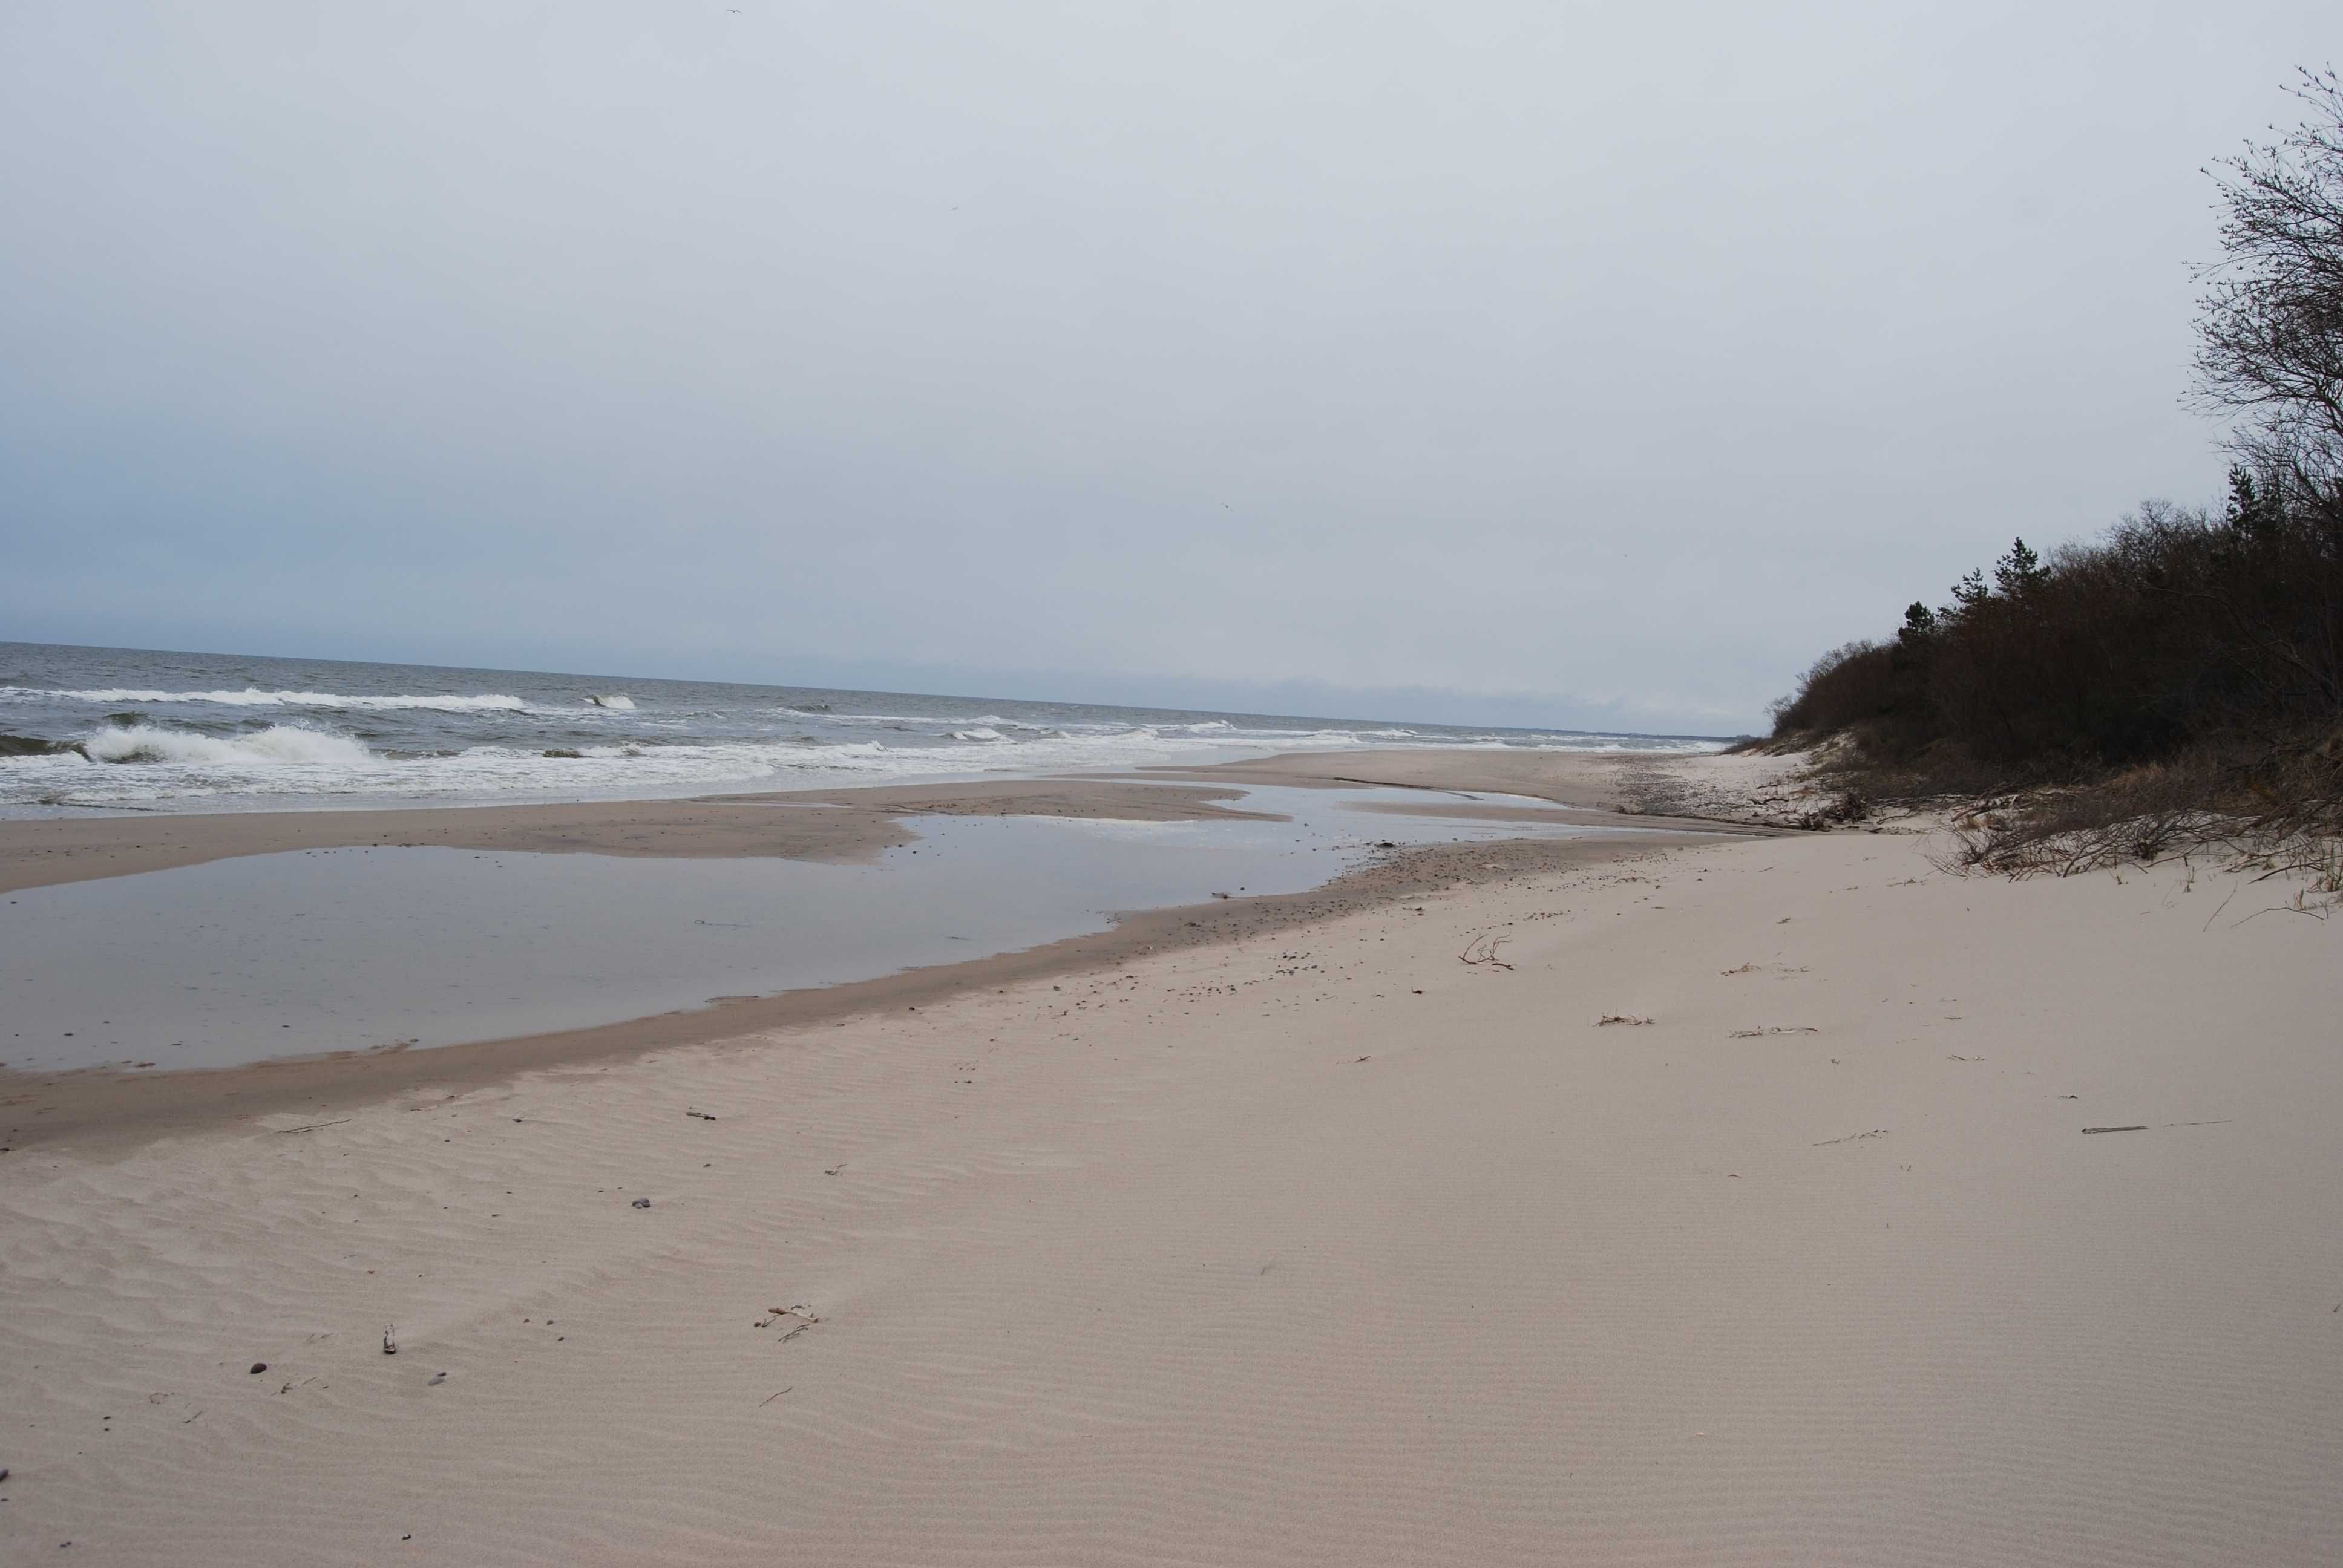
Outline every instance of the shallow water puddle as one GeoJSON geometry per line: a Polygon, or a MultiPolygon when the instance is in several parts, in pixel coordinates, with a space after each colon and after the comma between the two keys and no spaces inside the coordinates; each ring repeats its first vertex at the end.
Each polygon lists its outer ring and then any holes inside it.
{"type": "Polygon", "coordinates": [[[703,1005],[714,999],[845,982],[1013,950],[1107,928],[1115,912],[1308,890],[1358,864],[1383,839],[1407,845],[1599,833],[1556,823],[1478,822],[1353,811],[1363,800],[1405,800],[1407,792],[1257,789],[1238,805],[1292,815],[1292,821],[1133,822],[1022,818],[918,818],[919,840],[862,866],[770,859],[656,859],[418,848],[327,849],[256,857],[15,893],[0,905],[0,1065],[23,1072],[131,1064],[160,1070],[214,1067],[329,1051],[447,1044],[594,1025],[703,1005]]]}

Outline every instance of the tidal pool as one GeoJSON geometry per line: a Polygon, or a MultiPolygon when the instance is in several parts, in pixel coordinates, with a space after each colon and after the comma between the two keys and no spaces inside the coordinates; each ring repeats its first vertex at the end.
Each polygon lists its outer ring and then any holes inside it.
{"type": "Polygon", "coordinates": [[[618,1021],[742,996],[851,981],[1019,950],[1106,928],[1119,912],[1312,889],[1360,863],[1379,841],[1415,844],[1618,833],[1552,822],[1482,822],[1354,810],[1363,801],[1407,801],[1414,792],[1264,788],[1249,790],[1242,809],[1288,814],[1291,821],[1213,820],[1157,823],[1023,818],[918,818],[919,840],[867,864],[838,865],[779,859],[649,859],[415,848],[348,848],[262,856],[16,892],[0,903],[0,1066],[26,1073],[106,1066],[192,1070],[329,1051],[446,1045],[618,1021]]]}

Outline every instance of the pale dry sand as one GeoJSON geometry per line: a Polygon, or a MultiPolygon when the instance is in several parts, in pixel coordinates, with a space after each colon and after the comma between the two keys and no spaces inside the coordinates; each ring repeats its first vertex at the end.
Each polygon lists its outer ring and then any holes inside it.
{"type": "Polygon", "coordinates": [[[282,1112],[166,1136],[43,1142],[0,1163],[0,1543],[8,1562],[213,1563],[2318,1563],[2343,1555],[2343,1206],[2339,928],[2263,909],[2285,894],[2184,869],[2015,885],[1937,872],[1922,835],[1855,832],[1665,849],[1353,908],[1316,922],[723,1041],[407,1090],[318,1120],[282,1112]],[[1490,936],[1506,969],[1457,956],[1490,936]]]}

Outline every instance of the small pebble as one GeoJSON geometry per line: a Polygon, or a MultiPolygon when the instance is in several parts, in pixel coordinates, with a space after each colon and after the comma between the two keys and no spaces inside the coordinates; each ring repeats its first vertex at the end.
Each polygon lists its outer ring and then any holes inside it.
{"type": "Polygon", "coordinates": [[[248,1368],[249,1374],[256,1375],[268,1371],[267,1362],[256,1362],[248,1368]]]}
{"type": "Polygon", "coordinates": [[[648,1197],[634,1199],[632,1206],[638,1209],[648,1209],[652,1206],[651,1201],[648,1197]]]}

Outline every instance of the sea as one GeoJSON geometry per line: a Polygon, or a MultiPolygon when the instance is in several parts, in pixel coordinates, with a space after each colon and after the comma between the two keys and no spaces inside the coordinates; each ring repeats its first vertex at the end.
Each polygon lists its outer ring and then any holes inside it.
{"type": "Polygon", "coordinates": [[[1665,752],[1715,750],[1717,738],[1443,725],[1391,719],[1254,714],[616,676],[0,642],[0,816],[19,818],[126,810],[224,811],[672,797],[1211,762],[1282,751],[1421,746],[1665,752]]]}

